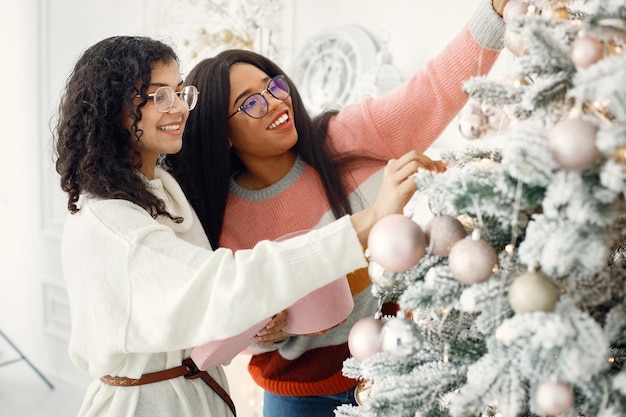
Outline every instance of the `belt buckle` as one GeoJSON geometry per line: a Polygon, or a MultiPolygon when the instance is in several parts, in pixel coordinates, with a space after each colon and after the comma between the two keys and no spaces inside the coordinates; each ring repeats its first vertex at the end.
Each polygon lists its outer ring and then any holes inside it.
{"type": "Polygon", "coordinates": [[[188,359],[183,360],[182,364],[187,368],[189,372],[183,376],[185,377],[183,378],[190,379],[194,379],[200,376],[198,374],[202,372],[193,361],[191,358],[186,358],[188,359]]]}

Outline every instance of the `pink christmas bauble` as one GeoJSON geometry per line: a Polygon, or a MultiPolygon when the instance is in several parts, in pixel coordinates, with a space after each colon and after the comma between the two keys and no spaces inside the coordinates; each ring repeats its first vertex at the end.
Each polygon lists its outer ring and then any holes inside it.
{"type": "Polygon", "coordinates": [[[556,381],[546,381],[539,385],[535,394],[535,400],[538,407],[541,411],[548,415],[554,416],[563,414],[573,406],[574,402],[574,394],[572,388],[568,385],[562,382],[556,381]]]}
{"type": "Polygon", "coordinates": [[[582,169],[586,167],[590,164],[601,154],[595,144],[597,131],[597,127],[593,124],[585,120],[577,118],[573,118],[560,121],[552,127],[548,133],[548,145],[554,160],[562,167],[566,169],[582,169]]]}
{"type": "Polygon", "coordinates": [[[503,10],[503,19],[505,23],[509,23],[512,18],[519,16],[526,15],[529,7],[529,3],[525,1],[521,0],[510,0],[505,6],[503,10]]]}
{"type": "Polygon", "coordinates": [[[520,57],[528,52],[522,35],[517,32],[510,30],[506,30],[504,34],[504,39],[503,39],[505,47],[515,56],[520,57]]]}
{"type": "Polygon", "coordinates": [[[458,241],[466,237],[466,232],[460,221],[449,215],[440,215],[434,217],[427,225],[425,231],[427,244],[435,255],[444,257],[448,256],[453,245],[458,241]]]}
{"type": "Polygon", "coordinates": [[[572,43],[570,51],[570,58],[575,65],[580,68],[587,68],[600,60],[603,55],[603,47],[601,42],[594,38],[589,36],[585,36],[576,39],[572,43]]]}
{"type": "Polygon", "coordinates": [[[375,319],[374,317],[368,316],[357,321],[350,330],[348,338],[348,348],[353,358],[359,362],[382,350],[381,338],[380,334],[383,327],[387,322],[387,318],[375,319]]]}
{"type": "Polygon", "coordinates": [[[490,277],[497,262],[497,255],[494,249],[485,241],[481,239],[476,240],[469,236],[454,244],[451,249],[448,258],[450,270],[456,279],[461,282],[468,285],[482,282],[486,280],[490,277]]]}
{"type": "Polygon", "coordinates": [[[393,272],[402,272],[407,270],[416,265],[422,257],[426,247],[424,234],[420,226],[409,218],[401,214],[392,214],[384,217],[375,223],[370,232],[368,238],[368,248],[371,258],[386,270],[393,272]]]}

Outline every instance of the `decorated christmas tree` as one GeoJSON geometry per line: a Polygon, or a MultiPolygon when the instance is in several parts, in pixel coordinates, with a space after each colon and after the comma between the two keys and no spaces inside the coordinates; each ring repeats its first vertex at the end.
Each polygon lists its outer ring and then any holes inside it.
{"type": "Polygon", "coordinates": [[[338,416],[385,417],[430,417],[545,416],[626,417],[626,121],[626,1],[511,0],[505,10],[505,45],[515,58],[504,79],[474,78],[463,85],[471,100],[459,126],[466,137],[479,140],[488,129],[490,118],[499,118],[504,146],[500,148],[472,146],[448,151],[441,156],[452,161],[444,174],[420,170],[415,177],[419,190],[415,198],[426,202],[432,218],[425,222],[414,213],[386,217],[373,227],[368,244],[369,270],[379,302],[395,301],[401,309],[397,316],[369,316],[354,324],[348,343],[353,357],[344,362],[344,374],[361,380],[356,392],[358,407],[341,406],[337,411],[338,416]]]}

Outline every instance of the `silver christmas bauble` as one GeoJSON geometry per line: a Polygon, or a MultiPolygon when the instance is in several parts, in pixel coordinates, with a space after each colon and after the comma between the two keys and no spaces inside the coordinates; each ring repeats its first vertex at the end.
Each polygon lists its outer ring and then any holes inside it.
{"type": "Polygon", "coordinates": [[[418,326],[413,320],[406,318],[391,318],[383,327],[380,334],[381,342],[382,351],[399,356],[407,356],[416,352],[422,344],[422,337],[418,326]]]}
{"type": "Polygon", "coordinates": [[[488,120],[487,116],[481,113],[466,113],[459,116],[459,131],[464,138],[470,140],[474,140],[482,138],[486,133],[488,129],[488,120]]]}
{"type": "Polygon", "coordinates": [[[372,282],[381,288],[386,289],[391,289],[396,287],[401,281],[402,275],[398,273],[385,270],[384,268],[375,261],[371,260],[368,266],[368,273],[370,278],[372,282]]]}

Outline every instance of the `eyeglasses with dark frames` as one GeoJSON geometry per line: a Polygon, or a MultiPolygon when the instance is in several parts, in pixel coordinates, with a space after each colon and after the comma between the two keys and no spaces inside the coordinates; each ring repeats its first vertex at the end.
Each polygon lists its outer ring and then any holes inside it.
{"type": "Polygon", "coordinates": [[[258,119],[264,117],[268,112],[269,105],[267,100],[264,96],[264,93],[267,92],[276,99],[282,101],[286,99],[290,96],[290,89],[287,81],[284,75],[277,75],[269,81],[266,89],[262,92],[253,94],[247,97],[236,111],[228,116],[228,120],[237,114],[237,113],[242,112],[253,118],[258,119]]]}

